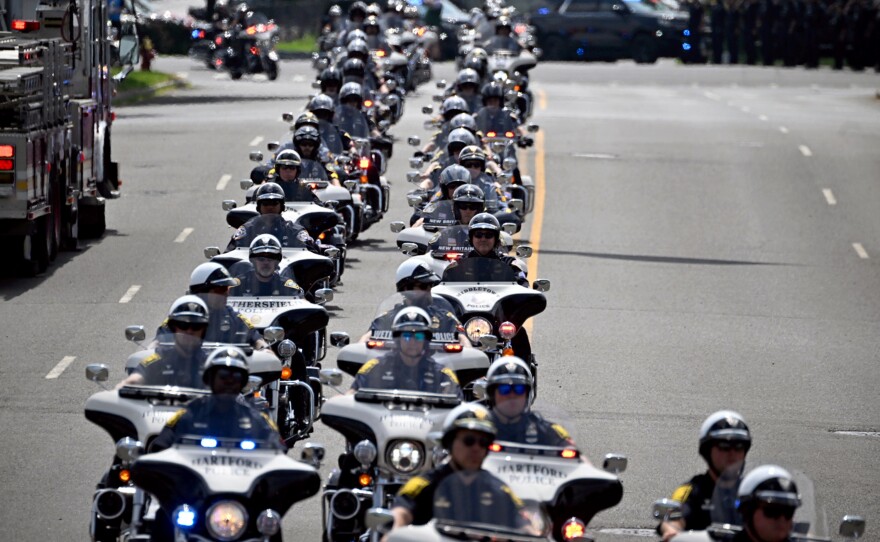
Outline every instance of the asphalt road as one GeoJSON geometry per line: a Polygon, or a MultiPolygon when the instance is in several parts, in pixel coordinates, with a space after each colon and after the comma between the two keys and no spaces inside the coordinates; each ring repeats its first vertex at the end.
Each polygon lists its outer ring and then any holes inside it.
{"type": "MultiPolygon", "coordinates": [[[[597,516],[591,528],[607,541],[644,539],[612,530],[651,528],[650,503],[705,467],[697,453],[697,428],[706,415],[724,407],[740,411],[752,426],[755,442],[748,463],[775,462],[810,474],[833,524],[845,513],[868,514],[870,540],[876,540],[880,495],[880,333],[880,214],[880,105],[877,75],[738,67],[685,67],[664,61],[655,66],[571,64],[541,65],[531,77],[539,100],[533,120],[543,126],[536,147],[527,154],[527,169],[545,186],[543,212],[532,217],[522,236],[537,248],[532,273],[552,280],[547,311],[534,321],[533,345],[541,363],[539,404],[563,417],[583,449],[593,460],[612,450],[629,456],[622,504],[597,516]]],[[[203,260],[201,248],[229,239],[220,200],[243,197],[237,182],[249,172],[248,151],[286,134],[280,113],[300,110],[309,94],[312,71],[305,62],[284,62],[279,82],[249,79],[233,82],[185,59],[159,59],[155,69],[186,73],[194,88],[162,97],[156,103],[119,108],[113,136],[115,158],[121,162],[123,197],[108,204],[108,234],[76,253],[64,253],[46,275],[34,279],[0,278],[0,430],[0,481],[0,540],[86,540],[91,493],[114,453],[111,438],[83,418],[83,403],[97,388],[82,377],[86,363],[109,363],[113,380],[121,378],[124,358],[138,347],[123,340],[125,324],[158,325],[172,300],[185,291],[189,272],[203,260]]],[[[362,333],[378,301],[393,290],[393,272],[403,257],[395,251],[387,222],[406,217],[407,135],[423,133],[420,106],[431,102],[432,86],[408,100],[406,117],[393,131],[401,139],[389,167],[393,211],[350,250],[349,266],[332,307],[331,329],[362,333]]],[[[319,500],[297,504],[284,520],[287,540],[317,540],[321,533],[319,500]]],[[[340,438],[321,427],[312,439],[326,444],[331,464],[340,450],[340,438]]],[[[446,64],[435,71],[449,78],[453,69],[446,64]]]]}

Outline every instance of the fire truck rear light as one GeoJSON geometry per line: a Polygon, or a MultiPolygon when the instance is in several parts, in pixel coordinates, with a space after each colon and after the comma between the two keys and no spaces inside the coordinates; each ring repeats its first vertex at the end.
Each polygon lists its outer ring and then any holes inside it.
{"type": "Polygon", "coordinates": [[[33,20],[13,20],[12,25],[12,29],[16,31],[28,32],[35,31],[40,29],[40,22],[33,20]]]}
{"type": "Polygon", "coordinates": [[[12,145],[0,145],[0,158],[13,158],[15,155],[15,147],[12,145]]]}
{"type": "Polygon", "coordinates": [[[14,169],[14,161],[10,159],[0,159],[0,171],[10,171],[14,169]]]}
{"type": "Polygon", "coordinates": [[[110,113],[111,121],[111,122],[115,121],[117,117],[116,112],[114,111],[110,113]]]}

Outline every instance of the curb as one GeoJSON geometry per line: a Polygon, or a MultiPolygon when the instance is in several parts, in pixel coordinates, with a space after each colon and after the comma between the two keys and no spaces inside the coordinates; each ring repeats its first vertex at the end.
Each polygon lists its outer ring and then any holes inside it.
{"type": "Polygon", "coordinates": [[[280,59],[289,60],[312,60],[312,53],[310,52],[306,53],[302,52],[288,52],[278,51],[278,55],[280,59]]]}
{"type": "Polygon", "coordinates": [[[150,98],[156,95],[162,91],[169,88],[186,88],[189,84],[183,79],[172,75],[172,79],[146,88],[119,93],[113,96],[113,102],[117,105],[125,105],[146,98],[150,98]]]}

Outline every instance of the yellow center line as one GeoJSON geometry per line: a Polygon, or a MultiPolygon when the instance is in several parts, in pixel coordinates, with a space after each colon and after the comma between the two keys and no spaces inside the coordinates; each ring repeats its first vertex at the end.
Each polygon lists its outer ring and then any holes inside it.
{"type": "MultiPolygon", "coordinates": [[[[533,255],[528,260],[528,276],[530,281],[534,281],[538,276],[538,268],[545,199],[545,140],[543,131],[538,131],[535,136],[534,178],[535,190],[535,202],[531,218],[531,229],[529,239],[529,244],[533,249],[533,255]]],[[[546,107],[546,93],[542,90],[538,90],[539,108],[543,111],[546,107]]],[[[533,319],[529,319],[523,326],[529,335],[533,335],[533,319]]],[[[534,340],[530,338],[530,342],[534,345],[534,340]]]]}

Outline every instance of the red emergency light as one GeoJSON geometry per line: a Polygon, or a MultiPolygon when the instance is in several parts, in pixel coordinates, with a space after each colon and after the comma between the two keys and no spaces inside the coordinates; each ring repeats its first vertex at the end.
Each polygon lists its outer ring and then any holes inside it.
{"type": "Polygon", "coordinates": [[[40,29],[40,25],[39,21],[33,20],[13,20],[12,25],[12,29],[16,31],[27,32],[35,31],[40,29]]]}
{"type": "Polygon", "coordinates": [[[10,159],[0,159],[0,171],[10,171],[14,170],[14,161],[10,159]]]}
{"type": "Polygon", "coordinates": [[[0,145],[0,158],[13,158],[15,155],[15,147],[12,145],[0,145]]]}

